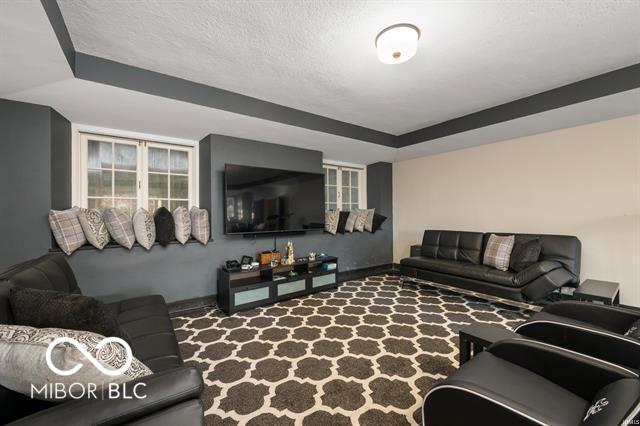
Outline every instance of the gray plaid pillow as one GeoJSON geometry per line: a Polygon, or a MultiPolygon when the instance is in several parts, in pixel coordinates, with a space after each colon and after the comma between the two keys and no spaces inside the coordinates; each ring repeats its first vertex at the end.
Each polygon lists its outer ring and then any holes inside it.
{"type": "Polygon", "coordinates": [[[335,210],[325,210],[325,231],[333,235],[337,234],[337,230],[339,218],[339,211],[335,210]]]}
{"type": "Polygon", "coordinates": [[[140,207],[134,214],[132,221],[135,237],[139,244],[149,251],[155,242],[156,238],[155,224],[153,216],[146,210],[140,207]]]}
{"type": "Polygon", "coordinates": [[[65,254],[70,255],[76,250],[87,242],[78,217],[79,210],[78,206],[74,208],[62,211],[50,210],[48,218],[51,230],[58,245],[65,254]]]}
{"type": "Polygon", "coordinates": [[[494,234],[491,234],[488,240],[484,253],[483,264],[485,265],[494,267],[499,270],[508,271],[511,253],[514,245],[515,237],[514,235],[506,236],[498,236],[494,234]]]}
{"type": "Polygon", "coordinates": [[[195,206],[193,206],[190,211],[191,227],[191,233],[194,238],[198,241],[205,245],[209,242],[210,236],[210,224],[208,211],[206,209],[202,209],[195,206]]]}
{"type": "Polygon", "coordinates": [[[78,218],[86,238],[91,245],[101,250],[109,243],[109,234],[103,219],[102,213],[97,209],[90,209],[80,208],[78,212],[78,218]]]}
{"type": "Polygon", "coordinates": [[[135,241],[135,235],[131,218],[129,216],[126,211],[115,208],[107,208],[104,212],[103,216],[105,221],[106,226],[112,238],[119,244],[131,250],[135,241]]]}

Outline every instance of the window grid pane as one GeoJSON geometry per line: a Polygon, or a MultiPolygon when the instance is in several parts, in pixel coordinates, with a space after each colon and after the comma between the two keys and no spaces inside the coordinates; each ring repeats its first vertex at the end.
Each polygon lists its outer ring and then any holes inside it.
{"type": "Polygon", "coordinates": [[[131,214],[139,207],[146,207],[152,212],[162,205],[172,210],[179,206],[190,207],[190,149],[154,147],[144,144],[120,143],[115,140],[102,140],[98,137],[85,136],[87,153],[84,179],[86,179],[86,205],[91,208],[119,207],[125,209],[131,214]],[[146,153],[147,169],[139,170],[138,152],[146,153]],[[143,188],[138,185],[138,178],[146,174],[147,188],[143,188]],[[145,204],[138,206],[140,200],[145,204]]]}

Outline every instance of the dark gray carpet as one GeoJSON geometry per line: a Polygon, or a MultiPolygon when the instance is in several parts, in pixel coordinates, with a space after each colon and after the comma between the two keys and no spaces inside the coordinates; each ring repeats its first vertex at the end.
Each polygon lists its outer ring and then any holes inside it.
{"type": "Polygon", "coordinates": [[[398,276],[372,276],[363,280],[344,283],[340,288],[228,316],[217,310],[177,317],[174,324],[184,359],[201,367],[206,385],[203,397],[207,423],[214,425],[400,425],[421,424],[420,409],[423,397],[435,382],[448,376],[458,365],[457,334],[460,328],[473,322],[486,322],[512,328],[531,314],[526,309],[430,286],[401,288],[398,276]]]}

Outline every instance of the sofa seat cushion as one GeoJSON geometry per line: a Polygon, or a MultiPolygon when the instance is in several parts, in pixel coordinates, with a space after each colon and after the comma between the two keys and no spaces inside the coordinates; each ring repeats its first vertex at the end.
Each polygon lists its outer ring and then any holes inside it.
{"type": "Polygon", "coordinates": [[[478,265],[467,262],[442,259],[434,259],[422,256],[406,258],[401,260],[401,265],[443,273],[472,279],[489,282],[506,286],[515,287],[514,279],[515,275],[512,271],[502,271],[483,265],[478,265]]]}
{"type": "Polygon", "coordinates": [[[510,362],[504,360],[488,352],[482,352],[474,357],[472,362],[462,365],[459,370],[448,378],[443,384],[463,388],[481,395],[486,398],[502,403],[545,424],[564,425],[580,425],[583,416],[590,404],[585,400],[554,383],[528,370],[510,362]],[[532,393],[533,388],[536,392],[532,393]]]}
{"type": "Polygon", "coordinates": [[[110,307],[116,314],[121,327],[127,332],[130,337],[132,350],[135,356],[155,372],[181,366],[183,363],[177,341],[163,296],[157,295],[147,296],[124,300],[110,305],[110,307]]]}

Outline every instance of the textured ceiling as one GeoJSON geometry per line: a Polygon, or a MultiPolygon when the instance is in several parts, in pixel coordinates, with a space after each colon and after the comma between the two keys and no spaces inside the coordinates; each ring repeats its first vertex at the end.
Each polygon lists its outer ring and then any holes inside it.
{"type": "Polygon", "coordinates": [[[60,7],[77,51],[203,83],[396,135],[638,62],[640,55],[640,1],[486,1],[428,2],[285,0],[280,1],[194,0],[183,2],[154,0],[122,1],[59,0],[60,7]],[[378,62],[373,42],[378,30],[399,22],[409,22],[421,27],[422,35],[416,57],[403,65],[391,66],[378,62]]]}

